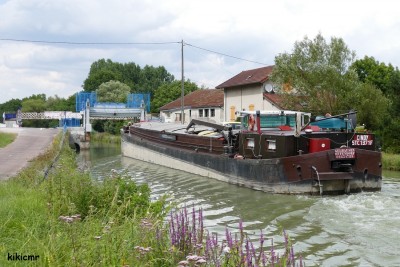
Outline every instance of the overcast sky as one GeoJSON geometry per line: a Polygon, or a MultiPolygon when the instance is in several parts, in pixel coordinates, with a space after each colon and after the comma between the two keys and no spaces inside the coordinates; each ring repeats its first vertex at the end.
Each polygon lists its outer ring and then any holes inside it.
{"type": "Polygon", "coordinates": [[[83,81],[87,78],[91,64],[102,58],[122,63],[133,62],[143,67],[147,65],[163,66],[179,80],[181,75],[181,40],[188,44],[184,46],[185,78],[207,88],[213,88],[241,71],[260,67],[274,64],[274,55],[291,51],[295,41],[302,41],[305,35],[312,39],[320,32],[328,42],[331,37],[341,37],[359,59],[369,55],[382,62],[400,67],[400,2],[387,0],[374,1],[338,0],[245,0],[98,0],[0,0],[0,67],[0,103],[41,93],[52,96],[68,97],[82,90],[83,81]],[[61,42],[57,44],[9,41],[4,39],[61,42]],[[91,45],[75,43],[140,43],[144,44],[91,45]],[[241,60],[206,51],[209,50],[248,60],[241,60]],[[162,44],[147,44],[143,43],[166,43],[162,44]]]}

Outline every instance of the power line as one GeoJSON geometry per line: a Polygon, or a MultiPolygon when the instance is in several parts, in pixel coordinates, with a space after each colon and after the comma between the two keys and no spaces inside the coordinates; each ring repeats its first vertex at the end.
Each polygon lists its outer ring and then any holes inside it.
{"type": "Polygon", "coordinates": [[[212,53],[220,55],[227,57],[233,58],[239,60],[245,61],[257,64],[268,66],[269,64],[259,62],[242,58],[234,56],[233,56],[219,52],[204,48],[203,48],[187,43],[184,44],[192,47],[195,48],[212,53]]]}
{"type": "MultiPolygon", "coordinates": [[[[4,38],[0,38],[0,41],[23,42],[29,43],[52,44],[78,45],[157,45],[178,44],[182,44],[183,41],[156,42],[82,42],[60,41],[36,40],[24,39],[4,38]]],[[[183,44],[200,50],[201,50],[231,58],[261,65],[268,66],[269,64],[264,63],[246,59],[230,55],[212,50],[193,45],[188,43],[183,44]]]]}
{"type": "Polygon", "coordinates": [[[173,44],[182,43],[180,42],[78,42],[60,41],[56,41],[36,40],[20,39],[4,38],[0,38],[0,41],[25,42],[30,43],[57,44],[78,45],[158,45],[173,44]]]}

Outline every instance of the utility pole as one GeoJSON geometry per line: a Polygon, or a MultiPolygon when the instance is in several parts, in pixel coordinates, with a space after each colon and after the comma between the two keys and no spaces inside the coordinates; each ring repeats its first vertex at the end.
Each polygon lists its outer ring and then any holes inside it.
{"type": "Polygon", "coordinates": [[[181,44],[181,123],[184,124],[184,56],[183,49],[184,43],[182,39],[181,44]]]}

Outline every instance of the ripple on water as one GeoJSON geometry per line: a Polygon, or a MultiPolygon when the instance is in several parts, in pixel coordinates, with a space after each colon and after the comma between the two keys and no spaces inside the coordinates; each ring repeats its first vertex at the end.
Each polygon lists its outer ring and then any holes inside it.
{"type": "MultiPolygon", "coordinates": [[[[398,240],[400,225],[400,204],[398,199],[388,196],[381,192],[378,193],[364,193],[338,197],[322,198],[313,205],[310,210],[305,219],[314,224],[319,226],[328,236],[325,243],[325,247],[321,247],[319,253],[326,263],[328,255],[340,253],[348,258],[357,258],[357,262],[362,259],[370,264],[379,266],[382,263],[382,258],[386,258],[383,262],[390,263],[386,266],[394,266],[400,264],[400,257],[391,263],[390,259],[400,251],[400,243],[398,240]]],[[[302,241],[311,244],[317,244],[316,240],[323,241],[324,239],[311,239],[302,241]]]]}

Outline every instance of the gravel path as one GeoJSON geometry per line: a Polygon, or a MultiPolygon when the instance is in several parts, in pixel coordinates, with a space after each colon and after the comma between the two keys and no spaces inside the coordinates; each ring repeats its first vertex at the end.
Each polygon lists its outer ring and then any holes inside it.
{"type": "Polygon", "coordinates": [[[23,168],[27,166],[29,162],[47,149],[51,144],[57,134],[61,130],[57,129],[26,128],[0,128],[0,132],[17,133],[17,137],[13,142],[4,148],[0,148],[0,180],[5,180],[18,174],[23,168]]]}

